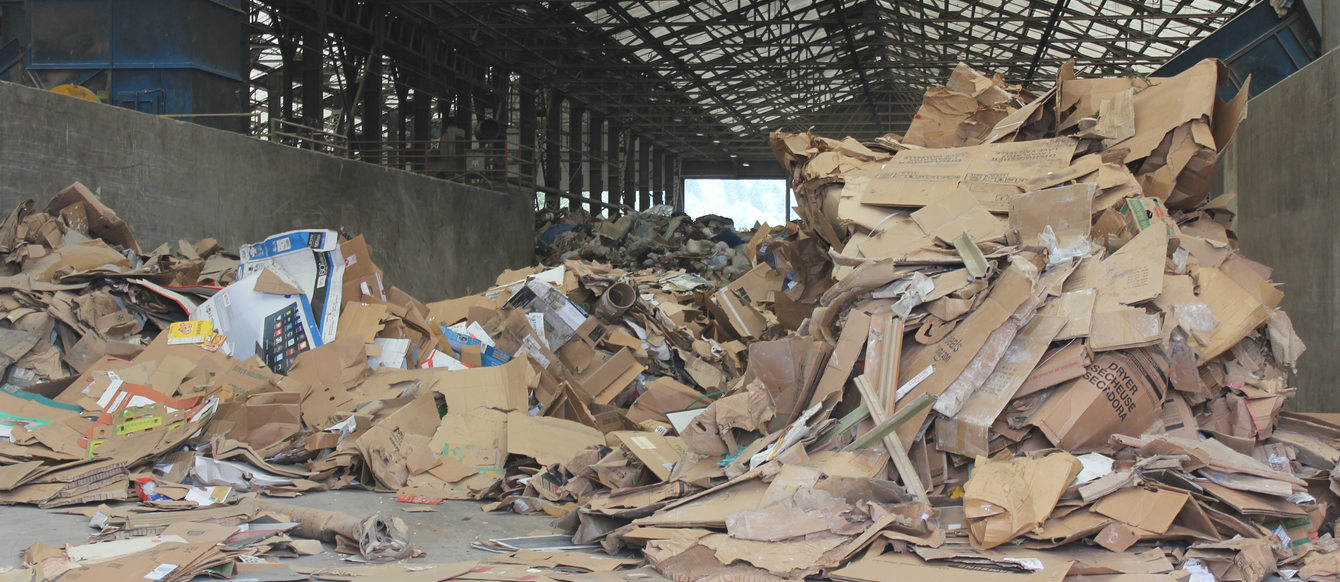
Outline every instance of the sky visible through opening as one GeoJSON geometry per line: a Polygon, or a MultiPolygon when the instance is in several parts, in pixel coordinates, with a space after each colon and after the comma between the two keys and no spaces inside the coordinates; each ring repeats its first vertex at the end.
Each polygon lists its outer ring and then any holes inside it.
{"type": "Polygon", "coordinates": [[[785,180],[752,179],[686,179],[684,187],[685,199],[685,213],[694,218],[707,214],[714,214],[734,219],[736,229],[750,230],[756,222],[778,225],[785,221],[787,200],[785,180]]]}

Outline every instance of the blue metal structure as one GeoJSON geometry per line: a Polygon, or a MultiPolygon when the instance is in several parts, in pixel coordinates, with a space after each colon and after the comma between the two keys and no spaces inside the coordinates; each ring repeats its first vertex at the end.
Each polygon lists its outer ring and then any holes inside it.
{"type": "MultiPolygon", "coordinates": [[[[27,0],[25,8],[30,41],[24,63],[28,71],[46,88],[69,82],[91,89],[102,101],[148,113],[178,115],[209,114],[240,114],[247,111],[247,13],[242,0],[27,0]]],[[[222,129],[246,132],[248,124],[246,116],[229,117],[201,117],[185,119],[222,129]]]]}
{"type": "Polygon", "coordinates": [[[1219,58],[1231,69],[1231,87],[1220,88],[1221,98],[1230,99],[1250,74],[1251,77],[1250,96],[1254,97],[1319,57],[1320,36],[1303,3],[1294,1],[1284,3],[1289,12],[1281,18],[1269,1],[1262,1],[1227,23],[1221,28],[1181,53],[1153,72],[1151,76],[1170,76],[1178,74],[1206,58],[1219,58]]]}

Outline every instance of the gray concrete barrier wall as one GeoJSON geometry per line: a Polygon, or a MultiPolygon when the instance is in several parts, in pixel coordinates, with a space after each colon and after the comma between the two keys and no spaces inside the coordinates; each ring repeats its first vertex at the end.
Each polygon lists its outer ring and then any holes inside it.
{"type": "Polygon", "coordinates": [[[214,237],[231,250],[274,233],[301,228],[328,228],[367,236],[376,263],[385,271],[386,280],[426,302],[479,291],[490,285],[501,270],[530,264],[533,245],[533,201],[523,196],[495,192],[261,141],[253,138],[11,84],[0,82],[0,210],[7,214],[21,199],[34,198],[41,205],[60,189],[78,180],[96,191],[128,223],[145,251],[164,242],[214,237]]]}
{"type": "Polygon", "coordinates": [[[1297,332],[1309,348],[1299,361],[1298,396],[1290,405],[1295,410],[1323,412],[1340,411],[1340,319],[1340,194],[1340,82],[1340,51],[1332,51],[1249,102],[1249,115],[1222,158],[1222,191],[1239,193],[1238,233],[1244,254],[1274,268],[1273,280],[1282,284],[1285,297],[1282,307],[1289,313],[1297,332]]]}

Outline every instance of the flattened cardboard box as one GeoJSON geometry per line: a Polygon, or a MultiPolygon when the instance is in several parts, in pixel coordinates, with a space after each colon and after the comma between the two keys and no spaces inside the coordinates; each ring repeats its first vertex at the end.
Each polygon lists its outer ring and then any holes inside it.
{"type": "Polygon", "coordinates": [[[647,383],[645,392],[634,401],[627,414],[629,420],[638,423],[648,420],[668,421],[666,413],[684,410],[695,403],[703,399],[703,393],[697,391],[668,377],[662,377],[647,383]]]}
{"type": "Polygon", "coordinates": [[[450,413],[472,410],[476,408],[492,408],[505,411],[524,410],[528,403],[528,390],[536,381],[536,372],[525,359],[515,359],[503,365],[455,371],[440,371],[433,373],[437,380],[431,388],[444,396],[450,413]]]}
{"type": "Polygon", "coordinates": [[[1137,349],[1126,351],[1100,353],[1081,377],[1057,388],[1030,421],[1055,445],[1066,450],[1074,451],[1104,443],[1111,434],[1139,435],[1162,415],[1162,408],[1169,382],[1166,373],[1170,362],[1161,352],[1153,349],[1137,349]]]}
{"type": "Polygon", "coordinates": [[[1050,350],[1028,376],[1024,383],[1015,393],[1016,398],[1025,396],[1082,376],[1093,360],[1093,355],[1083,341],[1071,341],[1061,347],[1050,350]]]}
{"type": "Polygon", "coordinates": [[[315,324],[322,343],[334,341],[342,302],[342,288],[336,282],[343,282],[344,262],[341,256],[337,233],[329,230],[300,230],[273,235],[259,243],[243,245],[239,252],[242,259],[238,273],[240,279],[269,268],[279,271],[298,283],[299,287],[310,302],[315,324]]]}
{"type": "Polygon", "coordinates": [[[490,409],[476,409],[467,411],[450,412],[441,419],[429,446],[444,457],[458,462],[475,471],[501,477],[503,472],[501,468],[505,462],[508,448],[507,437],[507,413],[490,409]]]}
{"type": "Polygon", "coordinates": [[[767,325],[767,321],[764,316],[749,303],[738,296],[736,291],[728,288],[723,288],[710,297],[712,304],[721,312],[722,318],[726,320],[737,335],[743,338],[755,338],[761,336],[767,325]]]}
{"type": "MultiPolygon", "coordinates": [[[[994,283],[984,303],[961,322],[947,335],[935,344],[918,346],[912,350],[905,350],[898,380],[900,386],[933,365],[935,371],[903,397],[909,402],[924,393],[939,396],[954,382],[974,358],[992,332],[1005,323],[1017,308],[1031,295],[1035,274],[1028,274],[1023,266],[1011,264],[994,283]]],[[[909,446],[930,411],[928,409],[898,429],[898,434],[905,446],[909,446]]]]}
{"type": "Polygon", "coordinates": [[[605,435],[607,444],[612,447],[621,446],[625,448],[659,479],[663,481],[668,480],[672,469],[687,450],[680,437],[666,436],[651,432],[616,431],[605,435]]]}
{"type": "Polygon", "coordinates": [[[1036,176],[1063,170],[1069,167],[1077,142],[1070,138],[1051,139],[969,147],[902,151],[877,169],[859,171],[852,174],[871,174],[866,190],[861,198],[861,203],[869,205],[925,207],[950,192],[966,190],[991,212],[1008,213],[1010,198],[1022,192],[1021,186],[1036,176]]]}
{"type": "Polygon", "coordinates": [[[595,402],[599,404],[608,404],[644,371],[645,367],[635,360],[630,350],[623,348],[582,377],[578,382],[584,392],[595,402]]]}
{"type": "Polygon", "coordinates": [[[986,381],[967,400],[961,409],[952,418],[937,420],[936,425],[936,449],[968,456],[987,456],[989,452],[990,428],[1018,389],[1042,357],[1045,350],[1065,322],[1059,318],[1039,315],[1015,337],[986,381]]]}
{"type": "Polygon", "coordinates": [[[588,447],[604,444],[605,440],[603,436],[598,430],[576,422],[552,417],[532,417],[523,409],[507,414],[507,449],[510,453],[532,457],[542,465],[568,462],[582,450],[588,447]]]}

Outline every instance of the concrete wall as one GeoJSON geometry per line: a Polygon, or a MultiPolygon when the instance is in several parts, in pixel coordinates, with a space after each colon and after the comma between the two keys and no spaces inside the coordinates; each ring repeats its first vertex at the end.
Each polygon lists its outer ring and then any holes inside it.
{"type": "Polygon", "coordinates": [[[100,192],[101,198],[126,219],[145,251],[167,241],[213,237],[231,250],[274,233],[301,228],[328,228],[366,237],[388,281],[427,302],[488,287],[502,269],[529,265],[533,250],[533,201],[523,196],[504,194],[269,143],[239,135],[0,82],[0,211],[7,213],[23,198],[35,198],[40,206],[60,189],[77,180],[100,192]]]}
{"type": "Polygon", "coordinates": [[[1298,381],[1300,390],[1291,407],[1305,411],[1340,411],[1340,366],[1335,365],[1340,349],[1340,236],[1340,128],[1340,51],[1332,51],[1249,102],[1249,118],[1242,124],[1223,160],[1223,191],[1239,193],[1238,235],[1245,255],[1275,268],[1273,279],[1283,284],[1284,307],[1309,350],[1300,359],[1298,381]]]}

